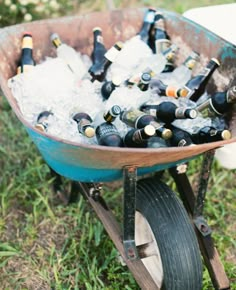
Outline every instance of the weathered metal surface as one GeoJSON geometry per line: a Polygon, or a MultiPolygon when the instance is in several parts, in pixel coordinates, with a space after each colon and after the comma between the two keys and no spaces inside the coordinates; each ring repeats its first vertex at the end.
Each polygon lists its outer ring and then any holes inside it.
{"type": "MultiPolygon", "coordinates": [[[[22,33],[26,31],[31,31],[34,38],[34,56],[38,64],[47,56],[55,56],[55,51],[50,40],[51,33],[57,32],[65,42],[84,53],[91,55],[93,40],[92,29],[98,25],[104,30],[104,40],[107,47],[111,47],[115,41],[127,39],[136,34],[141,25],[145,9],[128,9],[124,10],[115,10],[111,12],[98,12],[85,15],[33,22],[9,27],[0,30],[0,85],[8,101],[19,119],[24,125],[48,164],[58,173],[75,180],[86,181],[110,181],[122,177],[122,168],[127,165],[138,167],[138,174],[164,169],[214,148],[236,141],[236,122],[231,122],[231,128],[234,138],[228,141],[223,141],[182,148],[153,149],[111,148],[100,146],[87,146],[44,134],[38,131],[25,121],[7,85],[7,80],[15,74],[18,60],[20,56],[20,44],[22,33]]],[[[201,65],[205,64],[212,57],[218,58],[222,64],[215,74],[206,90],[210,92],[217,89],[222,90],[229,84],[235,84],[236,66],[236,47],[210,32],[204,28],[177,14],[163,10],[166,18],[167,30],[173,42],[180,46],[180,57],[176,60],[179,64],[193,48],[201,54],[201,65]]],[[[231,119],[236,120],[236,108],[231,119]]]]}

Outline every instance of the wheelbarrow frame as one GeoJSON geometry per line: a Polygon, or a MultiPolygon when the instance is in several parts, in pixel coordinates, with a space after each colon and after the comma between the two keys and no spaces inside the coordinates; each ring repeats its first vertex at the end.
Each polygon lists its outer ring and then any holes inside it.
{"type": "MultiPolygon", "coordinates": [[[[17,116],[23,124],[49,165],[59,174],[77,181],[80,188],[94,209],[112,240],[142,289],[156,289],[156,286],[139,258],[144,248],[136,247],[134,240],[134,222],[137,174],[140,168],[145,169],[140,173],[153,172],[169,168],[169,171],[176,183],[186,209],[189,214],[194,225],[204,259],[215,288],[221,290],[230,288],[229,282],[211,236],[211,231],[203,216],[203,208],[210,171],[215,149],[231,142],[235,142],[235,125],[231,122],[233,130],[233,139],[229,141],[222,141],[185,148],[153,149],[107,148],[100,146],[86,146],[51,137],[44,133],[37,132],[33,127],[25,121],[18,106],[12,97],[9,89],[6,80],[13,76],[17,60],[20,53],[19,48],[16,55],[14,49],[18,47],[20,35],[24,30],[31,30],[31,24],[26,24],[4,29],[0,35],[2,46],[0,52],[2,63],[0,67],[0,83],[3,91],[6,95],[17,116]],[[119,177],[123,172],[123,185],[124,189],[123,200],[123,232],[111,211],[100,194],[100,184],[96,183],[101,178],[95,179],[97,172],[106,172],[107,168],[112,174],[110,179],[109,174],[104,181],[111,181],[119,177]],[[178,173],[176,168],[177,164],[198,156],[204,153],[204,157],[199,183],[198,192],[194,193],[186,173],[178,173]],[[80,168],[84,168],[83,177],[66,175],[66,170],[62,170],[61,165],[66,160],[57,160],[62,156],[72,162],[78,152],[83,160],[75,159],[74,163],[81,161],[80,168]],[[51,148],[61,149],[57,154],[48,154],[47,146],[50,142],[51,148]],[[89,183],[86,177],[89,173],[94,174],[89,183]],[[68,146],[70,150],[63,150],[68,146]],[[117,161],[114,169],[114,160],[117,161]],[[109,157],[104,161],[104,156],[109,157]],[[91,171],[86,170],[90,166],[91,171]]],[[[169,34],[181,45],[186,47],[175,29],[177,19],[181,18],[181,22],[177,24],[177,28],[186,32],[186,41],[191,44],[193,36],[192,31],[197,32],[197,40],[195,49],[200,51],[203,49],[215,51],[215,57],[219,57],[222,62],[222,75],[231,77],[235,74],[236,66],[232,69],[232,62],[236,64],[235,56],[236,47],[228,43],[212,33],[174,13],[169,13],[170,19],[167,27],[169,34]]],[[[121,36],[126,39],[135,33],[133,26],[129,25],[130,17],[134,18],[138,26],[141,22],[143,9],[132,9],[127,12],[116,11],[110,12],[109,17],[112,24],[117,27],[126,26],[121,28],[122,33],[118,34],[116,38],[121,36]]],[[[53,23],[57,22],[59,33],[63,33],[70,22],[77,23],[73,18],[64,18],[66,19],[35,22],[32,26],[39,27],[38,32],[40,36],[35,45],[41,45],[41,50],[36,51],[38,60],[48,51],[47,43],[42,42],[43,33],[49,34],[53,28],[53,23]]],[[[87,28],[82,21],[87,18],[91,30],[97,23],[97,19],[103,19],[105,28],[108,14],[101,18],[100,14],[93,13],[88,16],[82,17],[76,27],[82,30],[87,28]]],[[[82,46],[84,54],[90,52],[84,48],[92,45],[86,36],[83,37],[82,46]]],[[[210,93],[214,89],[221,89],[225,87],[226,83],[221,83],[217,86],[211,83],[207,88],[210,93]]],[[[107,37],[109,46],[113,45],[114,39],[112,34],[114,30],[109,27],[107,37]]],[[[72,32],[76,32],[74,26],[70,25],[72,32]]],[[[73,164],[69,162],[67,165],[67,169],[73,164]]],[[[76,39],[70,44],[74,46],[76,39]]],[[[56,52],[49,51],[51,55],[56,52]]],[[[235,78],[231,83],[235,83],[235,78]]],[[[179,59],[179,63],[183,60],[179,59]]]]}

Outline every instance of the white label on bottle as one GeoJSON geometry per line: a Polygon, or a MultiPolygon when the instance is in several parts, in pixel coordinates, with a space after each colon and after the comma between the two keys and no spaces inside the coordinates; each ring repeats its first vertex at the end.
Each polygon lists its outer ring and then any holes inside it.
{"type": "Polygon", "coordinates": [[[155,45],[156,53],[161,53],[168,49],[169,48],[171,44],[170,40],[166,39],[158,39],[160,40],[155,40],[155,45]]]}
{"type": "Polygon", "coordinates": [[[144,22],[151,23],[155,22],[154,21],[154,17],[155,15],[154,11],[153,13],[149,12],[150,13],[147,13],[144,19],[144,22]]]}
{"type": "Polygon", "coordinates": [[[104,56],[111,62],[115,62],[114,61],[116,58],[119,52],[119,50],[117,50],[114,46],[112,47],[106,52],[104,56]]]}

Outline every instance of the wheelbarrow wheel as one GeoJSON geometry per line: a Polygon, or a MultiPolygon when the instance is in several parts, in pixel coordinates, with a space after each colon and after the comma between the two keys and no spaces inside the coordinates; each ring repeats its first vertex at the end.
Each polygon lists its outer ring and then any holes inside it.
{"type": "Polygon", "coordinates": [[[147,244],[146,251],[147,256],[141,259],[148,271],[159,288],[167,290],[202,290],[202,266],[201,257],[197,240],[194,230],[186,211],[181,202],[173,191],[165,184],[159,180],[152,178],[139,180],[137,188],[137,196],[135,222],[135,241],[137,246],[147,244]]]}

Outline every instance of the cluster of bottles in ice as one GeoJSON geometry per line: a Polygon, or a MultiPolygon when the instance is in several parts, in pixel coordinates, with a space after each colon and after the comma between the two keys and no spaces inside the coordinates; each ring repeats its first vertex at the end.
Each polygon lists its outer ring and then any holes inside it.
{"type": "Polygon", "coordinates": [[[18,103],[24,117],[39,130],[66,140],[89,144],[97,144],[105,146],[126,147],[150,147],[185,146],[229,139],[231,135],[225,117],[236,101],[236,87],[232,86],[223,91],[216,92],[211,95],[207,94],[205,89],[215,70],[220,66],[220,62],[214,57],[208,60],[207,65],[200,71],[192,73],[200,59],[199,53],[193,50],[181,65],[176,66],[175,59],[180,49],[171,39],[167,32],[165,18],[163,13],[150,7],[145,13],[142,25],[138,33],[128,40],[116,42],[110,49],[106,47],[101,27],[93,28],[93,49],[91,57],[80,53],[70,46],[62,41],[57,33],[51,34],[51,40],[56,49],[57,57],[48,57],[41,63],[36,65],[33,56],[33,38],[31,33],[24,33],[22,43],[22,54],[17,70],[17,74],[9,80],[9,86],[18,103]]]}

